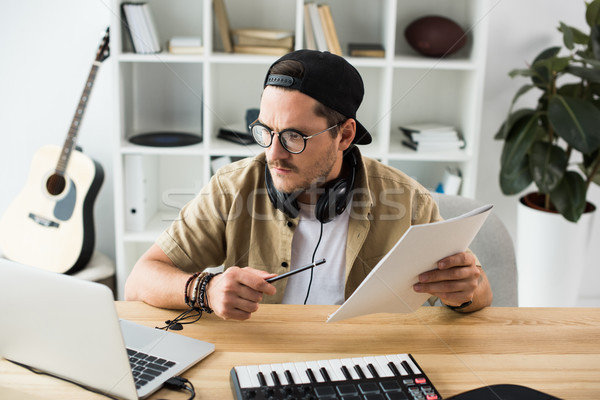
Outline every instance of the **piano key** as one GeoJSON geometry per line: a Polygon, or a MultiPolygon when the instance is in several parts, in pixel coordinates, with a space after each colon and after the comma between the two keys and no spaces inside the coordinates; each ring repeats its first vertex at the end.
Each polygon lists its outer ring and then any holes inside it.
{"type": "Polygon", "coordinates": [[[364,374],[367,380],[373,378],[372,374],[370,372],[367,367],[367,363],[365,362],[364,358],[352,358],[353,362],[355,362],[355,365],[358,365],[364,374]]]}
{"type": "Polygon", "coordinates": [[[272,378],[274,383],[274,386],[281,386],[281,382],[276,371],[274,370],[272,370],[270,375],[271,375],[272,378]]]}
{"type": "Polygon", "coordinates": [[[319,361],[319,365],[326,368],[328,367],[325,365],[329,365],[328,371],[331,379],[335,382],[340,381],[345,381],[347,380],[342,371],[342,362],[338,359],[333,359],[329,360],[319,361]]]}
{"type": "Polygon", "coordinates": [[[353,380],[359,379],[359,377],[354,368],[355,364],[352,359],[349,358],[345,358],[340,360],[342,364],[342,365],[346,366],[347,369],[351,376],[353,380]]]}
{"type": "Polygon", "coordinates": [[[241,388],[245,388],[254,387],[251,379],[250,378],[247,368],[245,367],[237,366],[239,367],[235,367],[235,369],[237,376],[238,381],[241,388]]]}
{"type": "Polygon", "coordinates": [[[261,387],[264,387],[268,386],[264,375],[260,370],[257,375],[258,377],[259,382],[261,387]]]}
{"type": "Polygon", "coordinates": [[[302,362],[295,362],[294,365],[298,374],[299,379],[296,383],[306,384],[311,383],[311,382],[306,372],[307,368],[306,363],[302,362]]]}
{"type": "Polygon", "coordinates": [[[402,360],[399,356],[400,355],[389,355],[385,357],[387,357],[389,361],[393,363],[397,370],[400,372],[401,376],[405,376],[409,374],[404,368],[402,365],[403,358],[402,360]]]}
{"type": "Polygon", "coordinates": [[[320,375],[319,369],[320,367],[317,361],[307,361],[306,363],[307,367],[312,373],[317,382],[325,382],[325,380],[321,374],[320,375]]]}
{"type": "Polygon", "coordinates": [[[412,359],[408,354],[404,354],[403,356],[406,360],[415,374],[422,374],[422,372],[415,363],[412,359]]]}
{"type": "Polygon", "coordinates": [[[380,367],[378,362],[375,357],[371,356],[367,356],[369,357],[364,357],[365,362],[367,363],[367,367],[371,373],[374,377],[378,377],[385,376],[385,374],[381,368],[380,367]],[[373,366],[369,369],[369,364],[373,366]],[[372,367],[374,371],[371,370],[372,367]]]}
{"type": "Polygon", "coordinates": [[[384,356],[375,356],[374,358],[377,363],[379,367],[378,372],[381,377],[393,377],[394,375],[393,371],[388,367],[389,360],[384,356]]]}
{"type": "Polygon", "coordinates": [[[272,372],[276,373],[278,380],[279,378],[279,383],[275,382],[275,378],[273,378],[275,384],[278,385],[282,385],[286,384],[287,380],[285,376],[285,371],[283,365],[284,364],[272,364],[270,365],[271,371],[271,375],[274,373],[272,372]]]}
{"type": "MultiPolygon", "coordinates": [[[[271,368],[269,364],[261,364],[263,365],[259,365],[259,370],[263,377],[264,377],[265,381],[263,384],[266,383],[266,385],[271,387],[275,385],[271,376],[271,368]]],[[[260,373],[259,375],[259,382],[260,380],[260,373]]]]}
{"type": "Polygon", "coordinates": [[[258,365],[249,365],[251,366],[247,366],[248,373],[250,377],[252,384],[251,388],[252,387],[260,387],[261,385],[258,379],[258,372],[260,372],[259,367],[258,365]]]}
{"type": "Polygon", "coordinates": [[[294,364],[295,363],[288,362],[283,364],[283,368],[285,372],[286,380],[285,384],[296,384],[301,383],[300,375],[298,373],[294,364]]]}

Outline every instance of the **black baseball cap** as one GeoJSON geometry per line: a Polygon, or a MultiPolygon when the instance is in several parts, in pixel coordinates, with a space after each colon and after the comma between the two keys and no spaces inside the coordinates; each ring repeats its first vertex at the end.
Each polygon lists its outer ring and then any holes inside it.
{"type": "Polygon", "coordinates": [[[362,101],[364,94],[364,86],[363,81],[358,71],[342,57],[328,52],[302,49],[286,54],[272,64],[265,79],[264,86],[279,86],[297,90],[311,97],[326,106],[356,121],[357,129],[353,143],[358,144],[368,144],[372,142],[372,137],[366,129],[356,118],[356,113],[362,101]],[[304,70],[302,78],[298,78],[285,75],[270,74],[271,68],[278,63],[285,60],[295,60],[303,64],[304,70]]]}

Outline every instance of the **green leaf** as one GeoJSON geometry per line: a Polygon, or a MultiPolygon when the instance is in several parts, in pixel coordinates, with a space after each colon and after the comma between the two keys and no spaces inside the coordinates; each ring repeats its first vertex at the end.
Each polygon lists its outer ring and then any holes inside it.
{"type": "Polygon", "coordinates": [[[582,62],[590,65],[597,68],[600,68],[600,61],[591,58],[587,58],[583,57],[580,61],[582,62]]]}
{"type": "Polygon", "coordinates": [[[508,169],[504,164],[501,168],[499,180],[500,180],[500,186],[504,195],[511,195],[518,194],[527,188],[532,181],[531,173],[530,173],[528,157],[526,156],[522,161],[522,163],[516,167],[511,165],[508,169]]]}
{"type": "Polygon", "coordinates": [[[569,83],[571,84],[566,84],[557,89],[557,93],[560,95],[570,97],[582,97],[583,92],[583,88],[581,84],[582,83],[569,83]]]}
{"type": "Polygon", "coordinates": [[[596,25],[600,24],[600,1],[596,0],[593,1],[587,5],[586,14],[586,20],[589,26],[592,27],[596,25]]]}
{"type": "Polygon", "coordinates": [[[538,123],[538,114],[536,113],[526,118],[522,118],[516,122],[510,130],[505,140],[501,157],[501,166],[507,175],[512,175],[514,168],[518,168],[529,151],[531,145],[536,141],[539,126],[538,123]]]}
{"type": "Polygon", "coordinates": [[[534,60],[532,64],[534,64],[539,61],[542,60],[554,57],[560,52],[560,46],[555,46],[546,49],[539,53],[534,60]]]}
{"type": "Polygon", "coordinates": [[[565,45],[569,50],[573,50],[574,48],[574,34],[570,27],[561,22],[560,23],[559,29],[563,34],[563,41],[565,45]]]}
{"type": "MultiPolygon", "coordinates": [[[[519,120],[530,116],[536,112],[532,109],[520,109],[512,113],[511,113],[495,135],[493,139],[500,140],[504,140],[508,135],[514,124],[519,120]]],[[[528,86],[535,87],[532,85],[525,85],[528,86]]]]}
{"type": "Polygon", "coordinates": [[[510,71],[508,75],[512,78],[514,78],[517,76],[532,77],[537,75],[538,74],[534,71],[530,69],[514,69],[510,71]]]}
{"type": "Polygon", "coordinates": [[[600,25],[596,25],[592,27],[590,35],[590,46],[593,52],[594,58],[598,60],[600,60],[600,25]]]}
{"type": "Polygon", "coordinates": [[[544,50],[536,56],[532,64],[531,70],[535,73],[531,75],[532,81],[537,87],[544,88],[549,83],[552,77],[550,68],[546,65],[541,62],[554,57],[560,52],[560,47],[556,46],[557,47],[551,47],[544,50]]]}
{"type": "Polygon", "coordinates": [[[577,222],[581,216],[585,208],[586,202],[586,188],[585,183],[581,175],[573,171],[567,171],[563,178],[550,194],[551,201],[557,210],[568,220],[572,222],[577,222]]]}
{"type": "Polygon", "coordinates": [[[583,153],[591,153],[600,147],[600,110],[590,103],[581,99],[557,95],[550,99],[548,107],[548,119],[557,134],[575,149],[583,153]]]}
{"type": "Polygon", "coordinates": [[[533,69],[537,71],[541,67],[545,67],[547,71],[549,71],[550,75],[548,76],[548,80],[551,78],[551,73],[559,73],[564,71],[568,66],[571,61],[571,57],[553,57],[537,61],[532,65],[533,69]]]}
{"type": "Polygon", "coordinates": [[[529,157],[529,163],[533,179],[540,192],[545,193],[550,193],[556,187],[563,177],[566,171],[568,164],[568,158],[566,152],[561,148],[546,142],[537,142],[533,144],[529,157]]]}
{"type": "Polygon", "coordinates": [[[600,68],[590,68],[574,66],[568,66],[565,71],[570,74],[574,75],[583,79],[591,82],[600,83],[600,68]]]}

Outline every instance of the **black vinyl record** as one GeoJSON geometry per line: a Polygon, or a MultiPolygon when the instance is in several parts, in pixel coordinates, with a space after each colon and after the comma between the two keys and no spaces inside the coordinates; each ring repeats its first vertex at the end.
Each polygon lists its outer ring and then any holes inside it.
{"type": "Polygon", "coordinates": [[[202,142],[202,136],[184,132],[167,132],[149,132],[135,135],[129,138],[129,141],[134,144],[156,147],[172,147],[192,145],[202,142]]]}

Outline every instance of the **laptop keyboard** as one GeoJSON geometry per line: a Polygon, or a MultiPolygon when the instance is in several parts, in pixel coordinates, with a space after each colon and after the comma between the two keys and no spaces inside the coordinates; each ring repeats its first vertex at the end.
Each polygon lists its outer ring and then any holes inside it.
{"type": "Polygon", "coordinates": [[[127,349],[128,355],[134,379],[137,389],[139,389],[175,365],[175,362],[149,355],[142,352],[137,352],[131,349],[127,349]]]}

